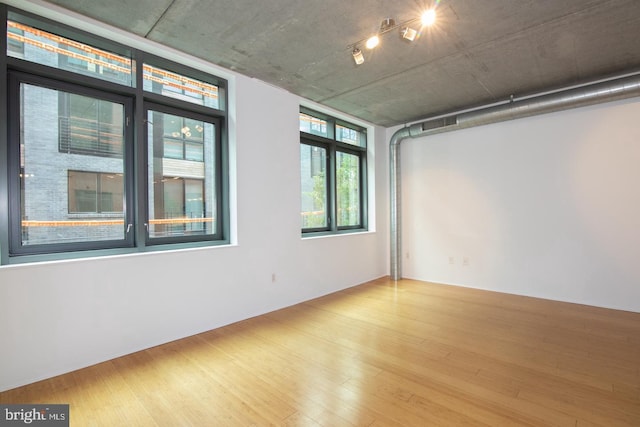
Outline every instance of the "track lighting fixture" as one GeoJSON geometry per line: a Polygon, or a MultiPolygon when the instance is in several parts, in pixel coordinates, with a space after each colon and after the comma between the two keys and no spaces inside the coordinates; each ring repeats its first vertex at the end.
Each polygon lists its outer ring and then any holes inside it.
{"type": "Polygon", "coordinates": [[[380,28],[380,33],[393,29],[395,26],[395,20],[392,18],[386,18],[386,19],[382,21],[380,28]]]}
{"type": "Polygon", "coordinates": [[[364,57],[361,50],[357,47],[353,49],[352,54],[356,65],[360,65],[361,64],[364,62],[364,57]]]}
{"type": "Polygon", "coordinates": [[[364,63],[365,59],[360,46],[364,45],[368,49],[373,49],[380,44],[382,36],[394,30],[399,29],[399,33],[402,40],[412,42],[419,38],[422,28],[431,26],[435,23],[436,17],[436,12],[435,7],[427,10],[419,17],[413,18],[396,25],[394,18],[386,18],[381,23],[377,33],[367,38],[361,40],[348,46],[352,53],[356,65],[360,65],[364,63]],[[419,22],[421,24],[420,29],[416,29],[411,26],[419,22]]]}
{"type": "Polygon", "coordinates": [[[418,34],[418,31],[408,26],[401,29],[401,35],[403,39],[412,42],[415,40],[418,34]]]}

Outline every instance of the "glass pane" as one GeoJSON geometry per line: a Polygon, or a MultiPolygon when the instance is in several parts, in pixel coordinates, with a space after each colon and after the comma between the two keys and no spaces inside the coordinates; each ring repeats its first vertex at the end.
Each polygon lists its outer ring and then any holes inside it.
{"type": "MultiPolygon", "coordinates": [[[[165,221],[164,228],[165,235],[182,234],[184,224],[178,221],[177,220],[185,217],[184,210],[185,210],[184,201],[184,184],[182,178],[177,178],[175,179],[166,179],[162,185],[163,191],[163,204],[162,209],[163,219],[175,220],[177,221],[165,221]]],[[[157,232],[160,227],[153,227],[157,232]]]]}
{"type": "Polygon", "coordinates": [[[204,160],[204,122],[173,115],[167,114],[162,114],[161,119],[163,123],[164,147],[164,158],[182,159],[203,162],[204,160]]]}
{"type": "Polygon", "coordinates": [[[14,26],[8,25],[7,43],[7,47],[9,55],[14,57],[23,58],[24,52],[24,31],[14,26]]]}
{"type": "Polygon", "coordinates": [[[169,139],[164,139],[164,157],[166,158],[183,159],[184,154],[183,149],[183,142],[169,139]]]}
{"type": "Polygon", "coordinates": [[[60,92],[59,99],[60,104],[59,111],[59,144],[61,152],[97,156],[122,157],[122,123],[124,118],[122,105],[81,95],[60,92]]]}
{"type": "Polygon", "coordinates": [[[125,85],[132,86],[132,59],[103,50],[13,21],[7,21],[8,55],[44,65],[66,70],[125,85]]]}
{"type": "Polygon", "coordinates": [[[22,244],[26,245],[111,240],[119,240],[125,237],[123,200],[124,196],[124,165],[123,158],[124,136],[124,105],[88,97],[79,97],[87,108],[79,129],[69,131],[69,105],[59,100],[67,100],[76,95],[61,91],[23,83],[20,85],[21,103],[21,188],[22,244]],[[111,157],[72,154],[60,150],[60,140],[78,140],[67,145],[74,146],[85,140],[100,141],[101,128],[108,129],[108,144],[112,153],[111,157]],[[101,107],[111,111],[107,121],[102,121],[105,117],[96,113],[101,107]]]}
{"type": "Polygon", "coordinates": [[[336,184],[338,227],[355,226],[360,225],[360,167],[359,156],[341,152],[336,152],[336,184]]]}
{"type": "Polygon", "coordinates": [[[189,119],[184,119],[184,125],[181,130],[184,134],[185,138],[193,142],[197,142],[202,143],[204,137],[203,128],[202,122],[197,120],[189,119]]]}
{"type": "Polygon", "coordinates": [[[215,85],[191,78],[147,64],[143,64],[143,89],[150,92],[159,94],[197,104],[218,109],[220,108],[219,97],[219,88],[215,85]]]}
{"type": "Polygon", "coordinates": [[[204,158],[203,148],[204,148],[203,144],[199,144],[185,143],[185,151],[184,155],[186,160],[190,160],[202,162],[204,158]]]}
{"type": "Polygon", "coordinates": [[[98,209],[97,194],[98,196],[97,174],[74,171],[68,171],[68,185],[69,213],[76,213],[85,212],[97,213],[98,209]]]}
{"type": "Polygon", "coordinates": [[[336,140],[342,142],[347,143],[353,145],[364,147],[366,146],[366,136],[364,132],[336,124],[336,140]]]}
{"type": "Polygon", "coordinates": [[[107,173],[72,171],[68,171],[69,182],[68,186],[69,190],[69,213],[100,213],[123,212],[123,203],[124,189],[122,175],[118,174],[107,173]]]}
{"type": "Polygon", "coordinates": [[[101,213],[116,212],[123,212],[124,208],[124,186],[123,177],[121,174],[102,173],[98,174],[100,178],[99,199],[100,204],[99,208],[101,213]]]}
{"type": "Polygon", "coordinates": [[[302,113],[300,113],[299,117],[300,131],[320,136],[329,137],[327,121],[318,118],[302,113]]]}
{"type": "Polygon", "coordinates": [[[323,148],[304,144],[301,144],[301,217],[303,229],[316,228],[324,228],[328,226],[326,209],[327,203],[327,176],[326,172],[327,156],[327,150],[323,148]]]}
{"type": "MultiPolygon", "coordinates": [[[[203,180],[193,180],[187,179],[185,182],[185,210],[187,218],[192,219],[203,218],[204,212],[204,195],[203,180]]],[[[188,231],[203,231],[203,222],[192,221],[187,223],[186,227],[188,231]]]]}
{"type": "Polygon", "coordinates": [[[177,236],[215,234],[217,229],[215,214],[217,205],[214,174],[215,160],[215,124],[151,110],[148,113],[147,143],[149,156],[148,160],[149,198],[149,236],[153,238],[177,236]],[[177,138],[173,137],[177,131],[177,138]]]}

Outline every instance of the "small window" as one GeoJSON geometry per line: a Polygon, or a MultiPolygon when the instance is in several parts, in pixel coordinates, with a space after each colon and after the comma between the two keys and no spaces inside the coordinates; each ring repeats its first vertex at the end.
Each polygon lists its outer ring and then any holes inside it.
{"type": "Polygon", "coordinates": [[[338,124],[336,124],[336,141],[342,142],[353,145],[366,147],[366,133],[362,132],[362,131],[338,124]]]}
{"type": "Polygon", "coordinates": [[[301,227],[303,233],[332,232],[366,229],[367,220],[363,208],[366,198],[366,129],[311,110],[303,109],[299,116],[301,139],[300,153],[301,181],[301,227]]]}
{"type": "Polygon", "coordinates": [[[77,171],[68,170],[68,213],[75,214],[83,213],[87,214],[94,213],[115,213],[122,217],[124,196],[123,175],[120,173],[110,173],[77,171]]]}
{"type": "Polygon", "coordinates": [[[132,77],[132,60],[127,57],[36,28],[8,19],[7,24],[8,49],[6,54],[40,64],[52,67],[87,75],[100,79],[131,86],[133,84],[132,77]]]}
{"type": "Polygon", "coordinates": [[[145,63],[143,67],[144,90],[154,93],[217,109],[220,109],[219,94],[219,90],[218,86],[157,67],[145,63]]]}
{"type": "Polygon", "coordinates": [[[300,131],[303,132],[328,138],[330,138],[328,122],[327,121],[301,112],[299,117],[300,127],[300,131]]]}

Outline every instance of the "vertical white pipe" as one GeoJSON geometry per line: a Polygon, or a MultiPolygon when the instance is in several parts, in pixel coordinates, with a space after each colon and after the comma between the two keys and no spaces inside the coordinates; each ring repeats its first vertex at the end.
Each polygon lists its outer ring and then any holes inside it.
{"type": "Polygon", "coordinates": [[[403,128],[395,132],[390,141],[390,149],[389,153],[390,159],[390,241],[390,275],[393,280],[401,280],[401,262],[402,258],[401,253],[402,244],[401,239],[401,193],[400,164],[400,143],[405,139],[411,137],[415,137],[422,132],[422,126],[420,124],[403,128]]]}

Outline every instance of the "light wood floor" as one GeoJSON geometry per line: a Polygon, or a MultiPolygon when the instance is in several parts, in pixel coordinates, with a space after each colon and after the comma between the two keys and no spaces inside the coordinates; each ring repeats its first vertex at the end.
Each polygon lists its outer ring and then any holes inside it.
{"type": "Polygon", "coordinates": [[[396,282],[382,279],[312,301],[0,394],[0,403],[70,403],[72,426],[246,426],[258,425],[347,426],[491,426],[514,425],[558,426],[640,426],[640,314],[528,298],[407,280],[396,282]]]}

